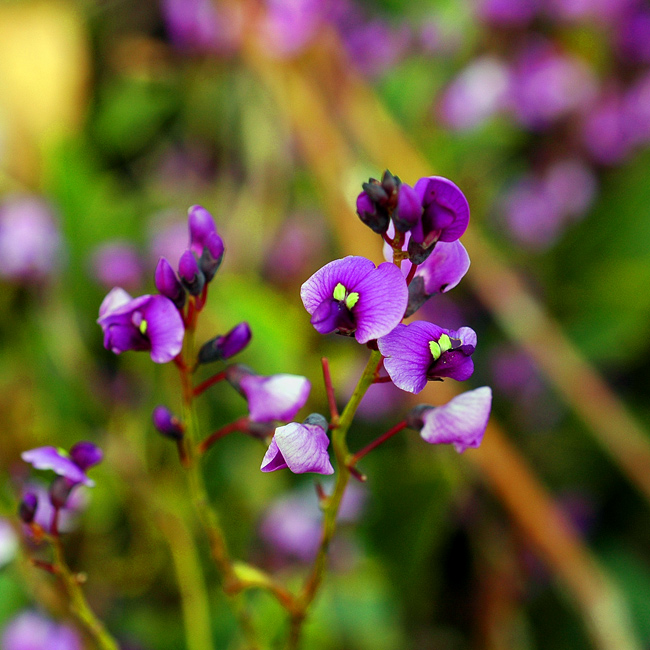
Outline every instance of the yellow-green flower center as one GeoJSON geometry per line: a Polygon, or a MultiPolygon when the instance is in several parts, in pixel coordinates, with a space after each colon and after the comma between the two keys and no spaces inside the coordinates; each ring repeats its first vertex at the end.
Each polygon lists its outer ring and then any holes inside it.
{"type": "Polygon", "coordinates": [[[144,336],[145,335],[147,331],[148,325],[147,321],[143,319],[140,323],[139,328],[140,333],[144,336]]]}
{"type": "Polygon", "coordinates": [[[439,341],[429,341],[429,347],[434,361],[438,360],[442,354],[442,353],[452,349],[452,343],[450,337],[446,334],[442,334],[438,340],[439,341]]]}
{"type": "Polygon", "coordinates": [[[356,305],[360,297],[357,292],[348,293],[345,287],[342,283],[338,283],[335,287],[333,293],[333,298],[340,302],[344,302],[347,308],[350,310],[356,305]]]}

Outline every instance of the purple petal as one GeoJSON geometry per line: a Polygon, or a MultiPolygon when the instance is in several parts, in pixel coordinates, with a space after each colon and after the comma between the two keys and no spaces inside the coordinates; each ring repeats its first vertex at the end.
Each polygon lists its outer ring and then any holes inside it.
{"type": "Polygon", "coordinates": [[[30,463],[35,469],[52,470],[57,474],[65,477],[76,483],[82,483],[89,486],[93,486],[94,482],[85,475],[81,468],[77,466],[69,456],[63,451],[51,446],[45,446],[22,452],[21,457],[24,461],[30,463]]]}
{"type": "Polygon", "coordinates": [[[355,286],[352,290],[359,293],[359,299],[353,310],[357,326],[355,337],[359,343],[363,344],[388,334],[399,324],[404,315],[408,301],[408,288],[401,270],[392,263],[382,263],[355,286]]]}
{"type": "Polygon", "coordinates": [[[263,377],[255,375],[247,375],[242,378],[239,385],[248,402],[250,419],[257,422],[266,422],[274,420],[291,420],[305,403],[309,395],[311,384],[305,377],[287,374],[278,374],[268,377],[263,377]]]}
{"type": "Polygon", "coordinates": [[[312,315],[324,300],[332,298],[335,286],[340,282],[350,292],[356,291],[357,284],[376,268],[373,262],[360,256],[349,256],[341,259],[332,261],[314,273],[301,287],[301,298],[306,310],[312,315]]]}
{"type": "Polygon", "coordinates": [[[378,347],[384,357],[384,367],[395,385],[402,390],[418,394],[425,386],[427,382],[427,371],[432,361],[429,342],[433,340],[437,341],[446,331],[431,323],[419,321],[406,325],[400,324],[392,332],[378,340],[378,347]]]}
{"type": "Polygon", "coordinates": [[[165,363],[170,361],[179,354],[182,348],[184,335],[184,327],[181,315],[172,301],[165,297],[159,296],[151,296],[147,305],[143,310],[144,318],[147,322],[147,336],[151,343],[151,350],[150,354],[153,361],[157,363],[165,363]]]}
{"type": "Polygon", "coordinates": [[[285,426],[277,428],[271,445],[262,463],[262,471],[272,471],[286,466],[294,473],[313,472],[323,474],[332,474],[334,471],[329,459],[327,451],[329,440],[323,428],[316,425],[304,425],[293,422],[285,426]]]}
{"type": "Polygon", "coordinates": [[[103,458],[103,451],[96,445],[88,441],[82,441],[75,444],[70,450],[70,456],[74,463],[84,471],[101,462],[103,458]]]}
{"type": "Polygon", "coordinates": [[[469,205],[465,196],[458,186],[448,179],[438,176],[432,176],[418,180],[414,188],[422,200],[426,211],[430,211],[434,215],[435,229],[441,230],[439,240],[445,242],[451,242],[460,238],[467,228],[470,217],[469,205]]]}
{"type": "Polygon", "coordinates": [[[425,293],[431,295],[438,293],[445,293],[458,285],[460,281],[468,271],[470,264],[469,256],[461,241],[457,240],[452,242],[439,241],[436,245],[433,252],[417,269],[416,276],[423,278],[425,293]]]}
{"type": "Polygon", "coordinates": [[[99,317],[100,321],[104,317],[112,313],[132,300],[132,297],[125,290],[120,287],[115,287],[108,293],[102,302],[99,309],[99,317]]]}
{"type": "Polygon", "coordinates": [[[486,429],[491,408],[492,392],[490,388],[486,386],[462,394],[455,397],[445,405],[426,411],[423,415],[424,426],[420,432],[421,437],[428,443],[437,444],[452,444],[459,453],[470,447],[479,447],[486,429]]]}

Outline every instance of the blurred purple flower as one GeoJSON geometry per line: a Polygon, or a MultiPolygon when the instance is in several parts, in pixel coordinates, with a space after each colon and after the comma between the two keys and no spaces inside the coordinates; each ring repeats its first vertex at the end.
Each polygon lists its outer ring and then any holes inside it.
{"type": "Polygon", "coordinates": [[[646,6],[642,6],[632,11],[629,11],[618,27],[618,48],[622,56],[627,63],[638,64],[646,64],[650,63],[650,9],[646,6]]]}
{"type": "Polygon", "coordinates": [[[21,458],[26,462],[30,463],[34,468],[41,470],[52,470],[58,475],[64,477],[74,484],[81,483],[88,486],[93,486],[95,482],[86,476],[86,470],[100,462],[103,457],[102,451],[93,443],[82,441],[74,445],[69,453],[62,449],[51,446],[45,446],[26,451],[21,454],[21,458]]]}
{"type": "Polygon", "coordinates": [[[600,164],[613,165],[620,163],[630,154],[633,142],[630,136],[630,125],[627,120],[626,107],[622,94],[615,90],[610,89],[605,92],[585,112],[581,132],[583,144],[593,159],[600,164]]]}
{"type": "Polygon", "coordinates": [[[408,299],[408,290],[403,276],[398,268],[391,264],[384,263],[377,267],[369,260],[362,257],[350,256],[329,263],[314,274],[301,286],[301,298],[306,309],[312,315],[311,322],[317,331],[323,334],[334,332],[354,335],[358,342],[364,344],[389,332],[402,320],[408,299]]]}
{"type": "Polygon", "coordinates": [[[92,256],[92,267],[93,273],[98,282],[107,289],[117,286],[122,286],[130,290],[136,290],[141,286],[142,282],[143,267],[139,256],[134,246],[126,242],[115,241],[104,243],[95,250],[92,256]]]}
{"type": "Polygon", "coordinates": [[[241,38],[241,25],[237,15],[229,5],[219,3],[215,0],[162,0],[162,11],[170,38],[174,46],[180,50],[190,53],[203,53],[230,54],[238,48],[241,38]]]}
{"type": "Polygon", "coordinates": [[[532,129],[542,129],[569,113],[588,106],[595,96],[596,86],[594,74],[582,60],[559,52],[550,43],[543,41],[536,41],[528,44],[520,54],[513,71],[510,98],[514,112],[523,125],[532,129]]]}
{"type": "Polygon", "coordinates": [[[62,241],[50,206],[43,200],[34,196],[12,196],[4,200],[0,206],[0,277],[12,281],[32,283],[45,280],[55,272],[61,261],[62,249],[62,241]]]}
{"type": "Polygon", "coordinates": [[[176,440],[182,440],[184,433],[184,425],[168,408],[162,405],[158,405],[153,409],[152,416],[152,421],[156,430],[164,436],[176,440]]]}
{"type": "Polygon", "coordinates": [[[312,414],[301,424],[294,422],[277,428],[262,462],[261,471],[268,472],[288,468],[294,473],[301,473],[312,472],[322,474],[333,474],[334,470],[331,464],[327,450],[329,443],[327,432],[328,424],[326,419],[318,414],[312,414]]]}
{"type": "Polygon", "coordinates": [[[278,374],[270,376],[263,376],[257,375],[242,365],[231,365],[226,370],[226,379],[247,399],[250,417],[253,422],[286,421],[291,420],[304,405],[309,395],[311,387],[309,380],[302,376],[287,374],[278,374]]]}
{"type": "Polygon", "coordinates": [[[463,327],[456,331],[444,329],[432,323],[417,321],[406,325],[400,324],[390,334],[378,339],[378,347],[384,358],[384,367],[395,385],[403,390],[418,394],[425,386],[427,381],[447,377],[462,381],[470,377],[474,368],[471,356],[475,351],[477,340],[475,332],[471,328],[463,327]]]}
{"type": "Polygon", "coordinates": [[[167,259],[173,268],[177,268],[181,256],[186,249],[188,244],[188,237],[187,233],[188,227],[187,221],[169,221],[165,215],[160,215],[153,220],[150,227],[150,259],[153,264],[157,264],[161,257],[167,259]]]}
{"type": "Polygon", "coordinates": [[[440,99],[438,108],[440,116],[444,123],[456,130],[467,130],[477,127],[505,107],[511,83],[509,67],[497,58],[489,56],[484,56],[475,60],[460,72],[444,91],[440,99]]]}
{"type": "MultiPolygon", "coordinates": [[[[59,510],[58,519],[58,532],[63,533],[71,532],[76,527],[79,514],[86,509],[90,500],[90,491],[80,483],[69,494],[64,506],[59,510]]],[[[36,498],[36,509],[33,518],[33,522],[45,530],[49,530],[53,520],[54,510],[51,500],[49,490],[42,484],[38,482],[30,482],[25,486],[24,497],[28,494],[33,494],[36,498]]],[[[29,533],[29,528],[24,529],[29,533]]]]}
{"type": "Polygon", "coordinates": [[[265,0],[266,8],[266,13],[260,24],[260,37],[266,51],[277,57],[289,57],[297,55],[308,46],[315,37],[322,24],[327,8],[327,3],[320,0],[265,0]]]}
{"type": "Polygon", "coordinates": [[[6,626],[2,635],[2,650],[82,650],[83,646],[80,636],[73,628],[65,624],[59,624],[34,611],[24,611],[12,619],[6,626]]]}
{"type": "Polygon", "coordinates": [[[485,386],[474,390],[463,393],[455,397],[446,404],[439,407],[432,407],[424,405],[416,407],[407,417],[407,422],[409,427],[419,431],[422,438],[430,444],[453,444],[457,452],[461,453],[468,448],[476,448],[481,444],[487,425],[491,409],[492,397],[492,392],[489,387],[485,386]]]}
{"type": "Polygon", "coordinates": [[[182,318],[173,302],[164,296],[156,295],[145,295],[134,299],[126,292],[118,287],[110,291],[100,306],[98,322],[104,333],[104,346],[116,354],[129,350],[149,351],[153,361],[157,363],[165,363],[170,361],[181,352],[184,334],[184,327],[182,318]]]}

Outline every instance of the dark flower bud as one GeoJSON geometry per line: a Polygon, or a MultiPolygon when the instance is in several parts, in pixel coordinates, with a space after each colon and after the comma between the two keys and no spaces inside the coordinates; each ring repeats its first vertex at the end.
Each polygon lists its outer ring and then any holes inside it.
{"type": "Polygon", "coordinates": [[[222,238],[214,231],[206,238],[205,243],[199,262],[199,266],[205,277],[205,281],[209,282],[212,280],[219,268],[223,259],[224,251],[224,244],[222,238]]]}
{"type": "Polygon", "coordinates": [[[409,242],[407,249],[411,263],[418,265],[423,264],[433,252],[435,244],[425,248],[422,244],[418,243],[411,239],[409,242]]]}
{"type": "Polygon", "coordinates": [[[160,294],[170,299],[180,311],[183,307],[186,300],[186,291],[174,270],[166,258],[161,257],[155,271],[155,286],[160,294]]]}
{"type": "Polygon", "coordinates": [[[277,425],[273,422],[257,422],[248,420],[246,429],[246,433],[257,439],[264,440],[273,436],[277,425]]]}
{"type": "Polygon", "coordinates": [[[423,210],[421,202],[419,197],[412,187],[406,184],[402,184],[399,189],[397,205],[392,215],[393,222],[397,230],[401,232],[407,232],[417,225],[422,216],[423,210]]]}
{"type": "Polygon", "coordinates": [[[57,476],[52,483],[49,490],[49,496],[52,506],[57,509],[61,509],[65,507],[72,490],[78,483],[71,480],[63,476],[57,476]]]}
{"type": "Polygon", "coordinates": [[[182,255],[179,262],[179,273],[181,280],[188,291],[191,295],[196,296],[200,295],[205,285],[205,277],[200,268],[194,253],[188,249],[182,255]]]}
{"type": "Polygon", "coordinates": [[[328,430],[329,424],[326,418],[319,413],[313,413],[303,420],[303,425],[314,425],[321,428],[326,431],[328,430]]]}
{"type": "Polygon", "coordinates": [[[368,193],[364,191],[357,198],[356,207],[357,205],[357,213],[362,222],[369,227],[375,232],[379,234],[383,234],[387,231],[390,219],[389,215],[385,208],[373,201],[368,193]]]}
{"type": "Polygon", "coordinates": [[[420,432],[424,426],[424,416],[427,411],[433,410],[434,407],[425,404],[421,404],[413,408],[407,415],[405,419],[407,428],[420,432]]]}
{"type": "Polygon", "coordinates": [[[416,275],[408,286],[408,292],[409,294],[407,307],[404,316],[406,318],[412,315],[432,296],[426,293],[424,278],[416,275]]]}
{"type": "Polygon", "coordinates": [[[240,394],[245,395],[240,385],[242,380],[246,377],[251,376],[256,376],[256,373],[249,367],[243,364],[233,364],[226,367],[225,372],[226,379],[235,390],[237,390],[240,394]]]}
{"type": "Polygon", "coordinates": [[[369,183],[363,183],[362,187],[371,202],[384,206],[389,202],[389,195],[382,186],[376,179],[370,179],[369,183]]]}
{"type": "Polygon", "coordinates": [[[198,363],[203,364],[228,359],[243,350],[249,343],[252,337],[251,331],[247,322],[242,322],[237,325],[225,335],[216,337],[205,343],[201,348],[198,354],[198,363]]]}
{"type": "Polygon", "coordinates": [[[176,440],[182,439],[184,434],[184,425],[171,411],[164,406],[159,405],[154,408],[152,415],[152,420],[154,425],[158,432],[167,437],[176,440]]]}
{"type": "Polygon", "coordinates": [[[93,443],[86,441],[82,441],[75,444],[70,450],[70,457],[77,466],[84,471],[100,462],[103,458],[103,453],[101,449],[93,443]]]}
{"type": "Polygon", "coordinates": [[[214,220],[209,211],[198,205],[194,205],[189,208],[188,213],[188,223],[190,235],[190,241],[192,245],[198,245],[199,249],[203,247],[208,237],[211,233],[216,232],[216,228],[214,220]]]}
{"type": "Polygon", "coordinates": [[[18,510],[19,517],[24,523],[29,524],[33,522],[36,512],[38,504],[38,498],[36,494],[32,492],[27,492],[24,496],[19,506],[19,512],[18,510]]]}
{"type": "Polygon", "coordinates": [[[393,176],[389,170],[385,170],[382,176],[381,184],[388,196],[395,194],[399,189],[401,185],[401,181],[398,176],[393,176]]]}

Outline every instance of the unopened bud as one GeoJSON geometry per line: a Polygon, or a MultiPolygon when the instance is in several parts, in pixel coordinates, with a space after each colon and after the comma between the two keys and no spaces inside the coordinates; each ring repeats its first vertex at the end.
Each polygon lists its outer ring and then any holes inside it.
{"type": "Polygon", "coordinates": [[[194,253],[188,249],[182,255],[179,262],[179,274],[184,286],[191,295],[196,296],[200,295],[205,285],[205,277],[200,268],[194,253]]]}
{"type": "Polygon", "coordinates": [[[173,268],[166,258],[161,257],[156,268],[154,278],[156,288],[160,294],[172,300],[179,310],[183,308],[186,300],[186,291],[173,268]]]}
{"type": "Polygon", "coordinates": [[[205,277],[205,281],[209,282],[212,280],[219,268],[223,259],[224,251],[224,244],[222,238],[214,231],[206,238],[205,243],[199,262],[199,266],[205,277]]]}
{"type": "Polygon", "coordinates": [[[243,350],[249,343],[252,337],[251,331],[247,322],[242,322],[237,325],[229,332],[225,335],[216,337],[205,343],[201,348],[198,354],[198,363],[203,364],[228,359],[243,350]]]}
{"type": "Polygon", "coordinates": [[[420,432],[424,426],[424,421],[423,417],[426,412],[432,410],[434,407],[424,404],[415,407],[408,413],[405,419],[407,428],[420,432]]]}
{"type": "Polygon", "coordinates": [[[159,405],[154,408],[152,415],[152,420],[154,425],[158,432],[167,437],[176,440],[182,439],[184,434],[184,425],[171,411],[164,406],[159,405]]]}
{"type": "Polygon", "coordinates": [[[209,211],[198,205],[194,205],[189,208],[188,213],[188,222],[191,244],[199,246],[199,251],[205,244],[206,240],[211,233],[216,232],[216,228],[214,220],[209,211]]]}
{"type": "Polygon", "coordinates": [[[19,512],[18,510],[19,517],[24,523],[29,524],[33,522],[37,510],[38,502],[38,498],[36,494],[32,492],[27,492],[24,496],[19,506],[19,512]]]}
{"type": "Polygon", "coordinates": [[[61,509],[65,507],[72,490],[78,483],[71,481],[63,476],[57,476],[52,483],[49,490],[49,496],[52,506],[57,509],[61,509]]]}
{"type": "Polygon", "coordinates": [[[75,444],[70,450],[70,457],[77,466],[84,471],[100,462],[103,458],[103,453],[101,449],[93,443],[86,441],[82,441],[75,444]]]}

